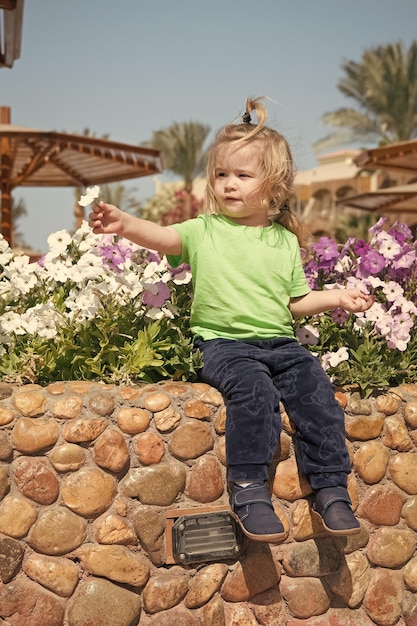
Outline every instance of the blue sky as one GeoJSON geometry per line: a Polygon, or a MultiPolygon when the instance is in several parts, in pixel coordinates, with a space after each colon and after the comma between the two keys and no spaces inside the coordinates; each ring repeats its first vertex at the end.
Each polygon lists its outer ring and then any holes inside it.
{"type": "MultiPolygon", "coordinates": [[[[86,127],[97,136],[108,134],[110,139],[137,145],[151,138],[152,132],[178,122],[194,120],[209,125],[214,130],[238,117],[247,95],[267,95],[276,102],[268,104],[269,122],[289,139],[299,169],[311,168],[318,162],[311,145],[330,131],[321,121],[323,113],[353,104],[338,91],[337,83],[342,76],[341,64],[346,59],[359,61],[365,48],[401,41],[407,47],[416,38],[417,2],[412,0],[212,0],[205,2],[197,0],[74,0],[67,2],[52,0],[25,0],[21,58],[16,61],[12,69],[0,68],[0,105],[11,107],[12,123],[33,128],[82,133],[86,127]]],[[[14,199],[24,198],[29,213],[19,224],[28,243],[43,252],[47,249],[46,239],[50,233],[73,226],[74,190],[19,188],[14,191],[14,199]]],[[[153,178],[141,178],[125,184],[135,188],[138,199],[145,199],[153,194],[153,178]]]]}

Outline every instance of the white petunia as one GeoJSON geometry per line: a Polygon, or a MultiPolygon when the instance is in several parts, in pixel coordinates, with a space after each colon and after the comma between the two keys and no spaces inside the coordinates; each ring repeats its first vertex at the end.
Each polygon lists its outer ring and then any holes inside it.
{"type": "Polygon", "coordinates": [[[76,278],[78,283],[81,280],[89,280],[94,279],[101,278],[105,272],[105,270],[102,258],[97,256],[90,252],[86,252],[80,259],[77,264],[73,266],[74,272],[74,281],[76,278]]]}
{"type": "Polygon", "coordinates": [[[59,255],[66,252],[68,247],[72,240],[72,238],[68,231],[65,229],[54,233],[48,236],[47,241],[49,246],[49,250],[53,253],[59,255]]]}
{"type": "Polygon", "coordinates": [[[16,272],[26,271],[27,267],[30,263],[30,257],[26,255],[16,255],[13,259],[9,264],[7,270],[8,274],[12,275],[16,272]]]}
{"type": "Polygon", "coordinates": [[[174,316],[173,316],[172,312],[165,307],[160,308],[152,307],[150,309],[146,311],[145,316],[147,318],[153,319],[154,320],[158,320],[164,318],[168,318],[173,319],[174,316]]]}
{"type": "Polygon", "coordinates": [[[77,321],[82,321],[95,318],[101,307],[101,301],[97,294],[92,290],[85,290],[81,293],[73,290],[65,302],[66,307],[70,310],[68,316],[70,319],[74,319],[77,321]]]}
{"type": "Polygon", "coordinates": [[[160,280],[159,269],[160,271],[160,264],[156,262],[151,262],[146,265],[146,266],[143,272],[143,278],[148,279],[154,279],[158,281],[160,280]]]}
{"type": "Polygon", "coordinates": [[[55,257],[54,253],[51,252],[46,254],[44,258],[44,269],[47,276],[53,279],[58,282],[64,283],[71,278],[72,272],[72,264],[70,258],[63,259],[60,257],[55,257]]]}
{"type": "Polygon", "coordinates": [[[37,275],[33,272],[26,272],[28,273],[15,274],[13,281],[14,287],[22,294],[26,294],[30,292],[32,288],[34,288],[37,283],[38,279],[37,275]]]}
{"type": "Polygon", "coordinates": [[[94,234],[89,226],[88,222],[84,220],[81,225],[73,235],[73,241],[78,244],[78,250],[82,253],[92,249],[95,249],[100,242],[103,235],[98,235],[94,234]]]}
{"type": "Polygon", "coordinates": [[[9,249],[10,249],[8,242],[4,239],[4,237],[0,232],[0,253],[2,253],[9,249]]]}
{"type": "Polygon", "coordinates": [[[340,363],[349,359],[349,355],[348,351],[346,347],[342,347],[335,352],[329,352],[323,355],[321,361],[323,369],[327,371],[328,367],[337,367],[340,363]]]}
{"type": "Polygon", "coordinates": [[[14,333],[17,335],[23,335],[27,332],[25,323],[21,315],[12,311],[8,311],[0,317],[0,323],[3,331],[7,334],[14,333]]]}
{"type": "Polygon", "coordinates": [[[11,260],[13,257],[13,252],[10,248],[6,248],[4,251],[0,249],[0,266],[4,266],[8,264],[11,260]]]}
{"type": "Polygon", "coordinates": [[[173,278],[172,279],[174,283],[174,284],[179,285],[186,284],[190,283],[192,279],[192,275],[190,270],[185,269],[180,272],[175,274],[173,278]]]}
{"type": "Polygon", "coordinates": [[[22,319],[27,329],[28,334],[36,334],[45,338],[54,338],[56,335],[56,321],[58,316],[53,306],[49,303],[37,305],[27,310],[23,316],[22,314],[22,319]]]}
{"type": "Polygon", "coordinates": [[[85,195],[81,195],[80,199],[78,202],[79,206],[85,207],[92,203],[95,199],[99,197],[100,192],[100,188],[96,185],[96,186],[87,188],[86,191],[85,195]]]}

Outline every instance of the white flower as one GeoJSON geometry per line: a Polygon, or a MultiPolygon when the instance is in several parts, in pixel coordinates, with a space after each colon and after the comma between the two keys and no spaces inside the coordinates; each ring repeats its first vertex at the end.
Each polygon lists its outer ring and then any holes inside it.
{"type": "Polygon", "coordinates": [[[92,290],[85,289],[81,293],[77,291],[72,290],[68,298],[66,299],[65,304],[70,311],[68,315],[70,318],[78,321],[82,321],[95,318],[101,307],[101,301],[97,294],[92,290]]]}
{"type": "Polygon", "coordinates": [[[0,249],[0,266],[4,266],[8,264],[13,257],[13,252],[10,248],[6,248],[4,251],[0,249]]]}
{"type": "Polygon", "coordinates": [[[44,269],[47,276],[53,279],[58,282],[65,283],[71,277],[72,271],[72,265],[71,260],[67,257],[63,259],[60,257],[55,257],[53,252],[45,254],[44,261],[44,269]]]}
{"type": "Polygon", "coordinates": [[[93,187],[89,187],[86,189],[86,193],[85,195],[81,195],[80,199],[78,202],[79,206],[85,207],[92,203],[95,199],[99,197],[100,191],[100,189],[97,185],[93,187]]]}
{"type": "Polygon", "coordinates": [[[335,265],[334,268],[338,273],[345,273],[350,270],[353,264],[353,260],[346,256],[338,260],[335,265]]]}
{"type": "Polygon", "coordinates": [[[9,280],[2,280],[0,283],[0,295],[3,299],[7,299],[9,301],[18,298],[20,292],[15,287],[13,283],[9,280]]]}
{"type": "Polygon", "coordinates": [[[18,255],[13,258],[9,265],[7,269],[8,274],[13,276],[17,272],[26,271],[27,267],[30,262],[30,257],[26,255],[18,255]]]}
{"type": "Polygon", "coordinates": [[[89,280],[94,279],[101,278],[105,272],[105,270],[102,258],[101,258],[90,252],[86,252],[80,259],[77,264],[73,268],[77,275],[78,273],[77,282],[81,280],[89,280]]]}
{"type": "Polygon", "coordinates": [[[4,332],[9,334],[14,333],[17,335],[23,335],[27,332],[25,323],[20,314],[16,313],[12,311],[8,311],[1,316],[0,321],[1,326],[4,332]]]}
{"type": "Polygon", "coordinates": [[[36,286],[38,279],[36,272],[37,268],[35,264],[30,264],[28,256],[24,255],[22,256],[16,256],[4,270],[4,278],[9,279],[2,281],[0,288],[0,292],[4,293],[5,288],[10,293],[8,294],[14,293],[15,297],[30,292],[32,288],[36,286]]]}
{"type": "Polygon", "coordinates": [[[8,249],[10,250],[8,242],[4,239],[3,235],[0,232],[0,253],[2,253],[8,250],[8,249]]]}
{"type": "Polygon", "coordinates": [[[173,276],[173,283],[177,285],[187,284],[191,282],[192,278],[192,276],[191,271],[185,269],[173,276]]]}
{"type": "Polygon", "coordinates": [[[50,303],[46,303],[44,304],[40,304],[28,309],[24,315],[22,315],[22,319],[27,329],[28,334],[36,334],[42,337],[49,338],[54,338],[56,335],[56,321],[58,316],[52,304],[50,303]]]}
{"type": "Polygon", "coordinates": [[[371,287],[375,289],[375,288],[382,287],[385,285],[385,282],[383,281],[378,277],[373,276],[369,276],[367,279],[367,281],[371,287]]]}
{"type": "Polygon", "coordinates": [[[375,238],[379,244],[379,252],[387,259],[392,259],[396,256],[401,253],[401,247],[399,243],[392,236],[385,232],[380,232],[375,238]]]}
{"type": "Polygon", "coordinates": [[[404,295],[404,291],[400,284],[399,284],[394,281],[389,281],[381,288],[386,297],[389,302],[395,302],[400,299],[404,295]]]}
{"type": "Polygon", "coordinates": [[[155,262],[151,262],[146,265],[146,266],[143,272],[143,278],[146,279],[154,279],[158,282],[160,280],[160,276],[158,272],[162,269],[159,263],[155,262]]]}
{"type": "Polygon", "coordinates": [[[341,347],[338,351],[334,352],[329,352],[322,356],[322,365],[323,369],[327,370],[330,366],[335,368],[340,363],[349,359],[349,355],[348,351],[346,347],[341,347]]]}
{"type": "Polygon", "coordinates": [[[49,250],[59,255],[66,252],[68,246],[71,242],[72,238],[68,231],[64,229],[48,236],[47,242],[49,246],[49,250]]]}
{"type": "Polygon", "coordinates": [[[145,318],[151,318],[149,319],[157,320],[161,319],[165,317],[171,319],[175,318],[172,312],[173,311],[171,311],[165,307],[160,308],[152,307],[146,312],[145,318]]]}
{"type": "Polygon", "coordinates": [[[89,226],[88,222],[84,220],[81,225],[79,229],[74,233],[73,237],[73,241],[78,244],[78,250],[83,253],[96,247],[100,241],[103,235],[98,235],[94,234],[89,226]]]}
{"type": "Polygon", "coordinates": [[[14,287],[22,294],[26,294],[30,292],[32,288],[36,286],[38,279],[37,275],[33,272],[28,271],[27,273],[16,274],[13,279],[14,287]]]}

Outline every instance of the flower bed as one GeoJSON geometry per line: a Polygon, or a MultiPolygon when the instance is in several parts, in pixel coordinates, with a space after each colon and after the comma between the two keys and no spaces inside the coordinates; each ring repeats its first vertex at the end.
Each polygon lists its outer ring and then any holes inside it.
{"type": "Polygon", "coordinates": [[[332,240],[323,236],[311,249],[311,258],[305,263],[305,270],[310,286],[314,289],[331,289],[340,286],[357,287],[366,293],[374,293],[377,301],[367,312],[351,315],[341,309],[297,321],[297,335],[300,341],[320,357],[323,366],[338,385],[357,383],[363,394],[368,397],[374,389],[417,380],[417,336],[412,331],[416,323],[417,261],[416,257],[417,245],[408,226],[397,222],[387,232],[383,230],[385,218],[381,218],[370,230],[370,243],[351,238],[341,247],[332,240]]]}
{"type": "Polygon", "coordinates": [[[49,251],[36,263],[30,263],[27,255],[15,255],[4,240],[0,238],[0,356],[0,375],[4,381],[21,383],[34,382],[44,384],[57,380],[83,380],[94,379],[108,382],[155,381],[165,378],[193,380],[200,361],[199,354],[192,352],[189,324],[189,312],[192,294],[190,288],[191,275],[187,266],[174,269],[156,254],[115,236],[95,236],[85,223],[72,236],[66,231],[60,231],[48,237],[49,251]]]}
{"type": "MultiPolygon", "coordinates": [[[[55,380],[101,380],[107,382],[154,382],[165,379],[194,381],[201,362],[200,355],[192,351],[192,341],[189,325],[189,312],[192,298],[191,275],[187,266],[174,269],[156,254],[115,236],[97,236],[85,223],[72,236],[65,230],[48,237],[49,250],[38,263],[31,263],[26,255],[14,255],[4,240],[0,238],[0,377],[7,382],[47,384],[55,380]]],[[[417,335],[412,332],[416,322],[417,246],[407,225],[397,223],[386,233],[382,218],[370,231],[370,243],[351,238],[341,247],[329,238],[321,238],[311,249],[311,257],[304,265],[311,288],[330,289],[340,286],[357,287],[376,295],[376,304],[365,313],[355,315],[339,310],[298,320],[296,326],[298,339],[321,358],[323,366],[337,385],[357,383],[365,397],[375,389],[417,381],[417,335]]]]}

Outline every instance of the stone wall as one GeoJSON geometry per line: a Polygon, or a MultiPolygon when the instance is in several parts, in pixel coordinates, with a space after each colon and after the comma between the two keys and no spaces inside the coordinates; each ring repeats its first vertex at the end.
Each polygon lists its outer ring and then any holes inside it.
{"type": "Polygon", "coordinates": [[[307,481],[298,474],[293,451],[293,428],[287,415],[272,478],[274,503],[288,530],[288,540],[276,546],[251,542],[238,536],[238,554],[224,559],[184,563],[174,549],[172,527],[177,515],[208,514],[228,510],[224,440],[225,410],[220,393],[206,385],[167,381],[159,384],[123,387],[77,382],[55,383],[45,387],[0,385],[0,624],[14,626],[288,626],[417,625],[417,558],[415,554],[417,533],[417,386],[406,385],[363,401],[354,390],[337,391],[337,398],[345,410],[347,434],[353,469],[348,489],[362,527],[360,534],[347,538],[328,537],[311,507],[311,490],[307,481]]]}

